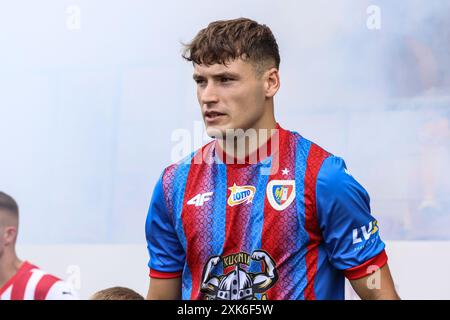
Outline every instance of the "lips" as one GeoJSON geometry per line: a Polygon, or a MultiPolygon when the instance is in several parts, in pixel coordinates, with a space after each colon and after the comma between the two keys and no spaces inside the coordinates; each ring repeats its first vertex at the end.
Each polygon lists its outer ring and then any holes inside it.
{"type": "Polygon", "coordinates": [[[220,112],[214,111],[206,111],[204,114],[206,120],[207,120],[211,121],[219,118],[223,116],[225,116],[225,114],[220,112]]]}
{"type": "Polygon", "coordinates": [[[215,116],[224,115],[226,114],[215,111],[206,111],[205,114],[205,116],[215,116]]]}

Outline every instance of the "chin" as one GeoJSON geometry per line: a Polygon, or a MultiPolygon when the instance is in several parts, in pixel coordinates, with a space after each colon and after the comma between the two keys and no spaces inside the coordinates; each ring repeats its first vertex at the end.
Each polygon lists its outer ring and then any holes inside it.
{"type": "Polygon", "coordinates": [[[206,128],[206,132],[208,136],[212,138],[216,138],[220,139],[224,137],[226,128],[222,128],[221,126],[207,126],[206,128]]]}
{"type": "Polygon", "coordinates": [[[206,132],[209,137],[216,138],[225,138],[227,133],[227,130],[232,130],[232,135],[236,134],[235,130],[242,130],[246,131],[248,129],[241,123],[242,124],[230,123],[231,122],[224,123],[210,124],[208,125],[205,121],[205,124],[206,132]]]}

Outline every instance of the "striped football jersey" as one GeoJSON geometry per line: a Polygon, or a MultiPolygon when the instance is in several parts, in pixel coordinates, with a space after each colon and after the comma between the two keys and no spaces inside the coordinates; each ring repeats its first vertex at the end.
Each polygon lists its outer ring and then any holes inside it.
{"type": "Polygon", "coordinates": [[[77,299],[77,295],[74,290],[69,284],[54,276],[25,261],[15,275],[6,282],[0,290],[0,300],[73,300],[77,299]]]}

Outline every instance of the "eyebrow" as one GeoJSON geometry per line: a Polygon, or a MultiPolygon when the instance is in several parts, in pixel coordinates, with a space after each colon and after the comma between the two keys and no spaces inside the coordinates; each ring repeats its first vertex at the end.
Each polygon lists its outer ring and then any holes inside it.
{"type": "MultiPolygon", "coordinates": [[[[231,72],[226,71],[224,72],[220,72],[212,75],[212,77],[216,79],[223,78],[238,78],[239,76],[238,74],[231,72]]],[[[202,79],[206,78],[204,76],[197,73],[194,73],[193,76],[193,80],[202,79]]]]}

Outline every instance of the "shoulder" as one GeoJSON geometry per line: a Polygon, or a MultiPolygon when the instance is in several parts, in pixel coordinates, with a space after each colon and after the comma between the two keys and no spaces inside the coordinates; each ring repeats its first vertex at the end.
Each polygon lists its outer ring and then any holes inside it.
{"type": "Polygon", "coordinates": [[[76,294],[72,287],[67,283],[58,277],[51,274],[33,265],[33,269],[31,269],[33,279],[30,278],[30,282],[35,283],[34,294],[33,300],[71,300],[77,298],[76,294]]]}
{"type": "Polygon", "coordinates": [[[311,182],[316,182],[323,174],[325,172],[331,169],[337,169],[337,163],[335,163],[334,159],[341,159],[336,157],[330,152],[316,143],[308,139],[294,131],[289,131],[290,143],[296,143],[296,161],[298,166],[303,169],[300,171],[305,173],[305,179],[311,182]],[[330,163],[332,168],[329,167],[330,163]]]}
{"type": "Polygon", "coordinates": [[[308,164],[313,165],[320,166],[324,160],[332,155],[332,153],[328,151],[324,148],[295,131],[286,130],[288,139],[288,143],[296,145],[296,152],[303,156],[308,163],[308,164]]]}
{"type": "Polygon", "coordinates": [[[303,155],[307,178],[312,178],[312,181],[315,181],[316,188],[320,189],[320,191],[328,193],[333,193],[341,191],[343,186],[354,180],[350,173],[348,172],[346,164],[343,158],[335,155],[319,145],[312,141],[295,132],[290,132],[293,137],[295,137],[295,143],[297,143],[297,153],[303,155]]]}
{"type": "Polygon", "coordinates": [[[34,275],[38,277],[39,278],[36,284],[34,295],[34,300],[44,300],[47,298],[48,294],[53,287],[55,286],[55,284],[61,281],[61,279],[46,272],[42,270],[38,269],[34,269],[33,271],[34,275]]]}
{"type": "Polygon", "coordinates": [[[338,156],[330,155],[324,160],[319,171],[318,176],[318,182],[328,185],[333,186],[337,186],[350,175],[347,169],[344,159],[338,156]]]}
{"type": "Polygon", "coordinates": [[[179,169],[186,171],[188,171],[192,164],[199,164],[212,163],[216,144],[216,139],[211,141],[200,148],[192,152],[191,153],[175,163],[173,163],[165,168],[162,173],[160,178],[164,184],[168,184],[172,183],[179,169]]]}
{"type": "Polygon", "coordinates": [[[173,180],[174,176],[175,176],[178,169],[183,168],[188,169],[192,163],[196,164],[207,163],[209,158],[213,157],[213,153],[215,148],[215,140],[213,140],[208,143],[204,145],[200,148],[192,152],[180,160],[176,162],[171,164],[164,169],[161,175],[161,180],[173,180]]]}
{"type": "Polygon", "coordinates": [[[331,155],[324,160],[317,177],[316,190],[319,196],[325,196],[333,198],[350,199],[355,199],[357,194],[363,197],[361,199],[369,199],[369,195],[362,185],[358,182],[348,170],[345,161],[340,157],[331,155]]]}
{"type": "Polygon", "coordinates": [[[182,193],[178,192],[183,189],[186,182],[187,177],[192,164],[200,164],[209,163],[213,156],[215,145],[215,140],[214,140],[192,152],[187,156],[175,163],[173,163],[165,168],[162,172],[158,180],[154,190],[154,194],[159,199],[165,199],[166,206],[169,210],[174,206],[173,199],[182,193]]]}

